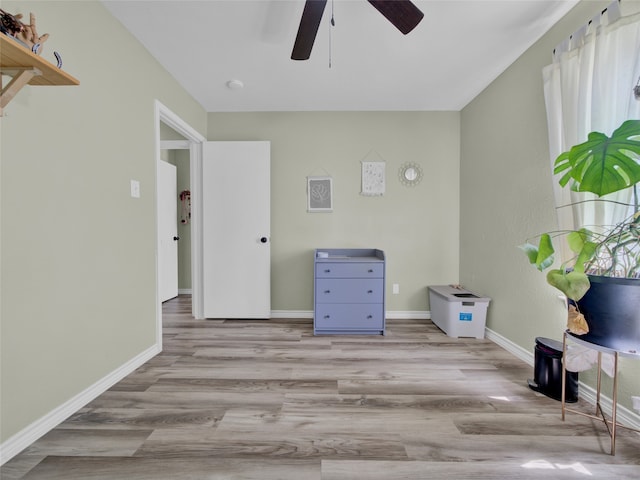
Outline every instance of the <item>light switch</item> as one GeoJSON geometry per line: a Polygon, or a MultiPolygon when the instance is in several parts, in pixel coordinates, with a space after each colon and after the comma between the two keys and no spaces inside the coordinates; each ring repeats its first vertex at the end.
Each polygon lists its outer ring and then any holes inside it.
{"type": "Polygon", "coordinates": [[[399,284],[395,283],[397,284],[393,284],[392,289],[392,293],[395,294],[399,294],[399,284]]]}
{"type": "Polygon", "coordinates": [[[131,197],[136,198],[140,198],[140,182],[136,180],[131,180],[130,184],[131,186],[131,197]]]}

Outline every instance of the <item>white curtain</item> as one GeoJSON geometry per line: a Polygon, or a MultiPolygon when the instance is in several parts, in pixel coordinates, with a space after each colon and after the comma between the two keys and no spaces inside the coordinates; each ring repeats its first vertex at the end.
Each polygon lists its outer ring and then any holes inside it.
{"type": "MultiPolygon", "coordinates": [[[[609,135],[626,119],[640,119],[640,101],[633,95],[633,89],[640,78],[640,13],[625,16],[621,15],[619,2],[615,0],[603,14],[599,12],[592,20],[555,49],[553,63],[543,69],[545,102],[547,114],[550,148],[551,169],[557,156],[574,145],[585,141],[589,132],[598,131],[609,135]]],[[[574,229],[599,225],[612,225],[619,222],[631,213],[631,209],[623,206],[612,206],[607,202],[583,202],[576,205],[575,202],[597,198],[593,194],[572,192],[567,188],[562,188],[554,177],[554,191],[560,229],[574,229]],[[570,204],[575,206],[562,208],[570,204]]],[[[632,193],[630,189],[606,197],[630,204],[632,193]]]]}

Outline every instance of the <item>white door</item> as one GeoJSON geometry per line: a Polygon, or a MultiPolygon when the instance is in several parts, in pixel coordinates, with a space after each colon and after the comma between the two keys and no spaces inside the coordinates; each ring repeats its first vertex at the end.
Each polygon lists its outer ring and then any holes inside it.
{"type": "Polygon", "coordinates": [[[164,161],[158,161],[157,171],[158,185],[158,254],[158,276],[160,301],[163,302],[178,295],[178,246],[177,217],[177,170],[175,166],[164,161]]]}
{"type": "Polygon", "coordinates": [[[203,146],[202,204],[203,230],[203,305],[205,318],[270,318],[270,142],[205,142],[203,146]]]}

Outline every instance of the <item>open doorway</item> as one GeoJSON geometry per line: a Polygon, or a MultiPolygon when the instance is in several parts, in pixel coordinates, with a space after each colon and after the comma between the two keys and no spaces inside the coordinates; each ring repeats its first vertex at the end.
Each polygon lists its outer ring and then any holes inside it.
{"type": "MultiPolygon", "coordinates": [[[[182,242],[183,247],[183,264],[187,251],[189,256],[188,266],[182,265],[182,274],[190,276],[190,281],[182,283],[190,287],[192,301],[192,315],[196,318],[202,318],[202,271],[199,265],[202,252],[201,229],[201,219],[199,214],[200,178],[202,160],[202,144],[206,139],[160,102],[155,102],[156,158],[156,204],[158,209],[156,220],[157,224],[156,259],[157,299],[156,306],[157,336],[156,340],[158,345],[162,346],[162,307],[159,277],[159,254],[161,250],[160,213],[161,204],[159,194],[160,194],[161,170],[159,162],[166,162],[171,163],[171,156],[175,163],[182,165],[182,176],[186,171],[187,178],[180,179],[182,189],[189,191],[190,209],[190,215],[188,225],[188,232],[182,242]]],[[[176,222],[180,221],[176,215],[176,222]]],[[[175,236],[180,237],[179,233],[175,236]]]]}
{"type": "Polygon", "coordinates": [[[164,140],[170,134],[174,131],[164,128],[160,131],[162,136],[160,160],[157,165],[158,221],[159,248],[158,253],[158,277],[160,301],[164,302],[178,296],[179,293],[192,294],[191,275],[191,228],[189,157],[189,142],[182,140],[164,140]],[[176,143],[180,145],[174,147],[176,143]]]}

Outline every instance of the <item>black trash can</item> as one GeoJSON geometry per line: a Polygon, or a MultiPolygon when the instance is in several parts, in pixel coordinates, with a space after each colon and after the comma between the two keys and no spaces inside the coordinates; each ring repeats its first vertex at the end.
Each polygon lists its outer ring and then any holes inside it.
{"type": "MultiPolygon", "coordinates": [[[[534,379],[528,381],[530,388],[547,396],[556,400],[560,401],[562,392],[562,366],[563,346],[562,342],[542,337],[537,337],[534,352],[534,379]]],[[[575,403],[578,399],[578,373],[566,371],[565,401],[569,403],[575,403]]]]}

